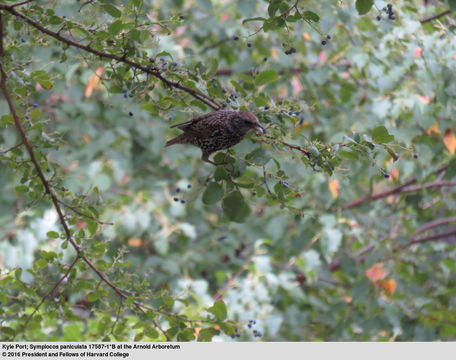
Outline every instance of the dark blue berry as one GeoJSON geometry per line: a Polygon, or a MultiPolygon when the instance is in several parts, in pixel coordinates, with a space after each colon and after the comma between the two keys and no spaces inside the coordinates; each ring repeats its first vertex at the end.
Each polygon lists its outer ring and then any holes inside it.
{"type": "Polygon", "coordinates": [[[35,104],[32,105],[33,108],[38,108],[39,106],[39,105],[35,103],[35,104]]]}
{"type": "Polygon", "coordinates": [[[248,42],[247,47],[251,48],[253,46],[251,45],[253,44],[249,43],[248,42]]]}
{"type": "Polygon", "coordinates": [[[185,203],[185,200],[183,200],[179,201],[183,204],[185,203]]]}
{"type": "Polygon", "coordinates": [[[192,187],[191,183],[190,185],[189,183],[187,186],[188,189],[191,189],[192,187]]]}
{"type": "Polygon", "coordinates": [[[128,94],[126,93],[122,96],[125,98],[129,97],[128,96],[128,94]]]}
{"type": "Polygon", "coordinates": [[[228,237],[226,236],[220,236],[217,240],[221,242],[222,241],[226,239],[228,237]]]}
{"type": "Polygon", "coordinates": [[[330,40],[331,38],[332,37],[328,34],[326,37],[326,39],[330,40]]]}
{"type": "Polygon", "coordinates": [[[186,18],[182,15],[180,15],[179,18],[180,20],[184,20],[186,18]]]}
{"type": "Polygon", "coordinates": [[[389,18],[391,20],[395,20],[395,16],[394,15],[390,15],[389,18]]]}
{"type": "Polygon", "coordinates": [[[27,40],[23,37],[21,37],[20,40],[22,43],[25,43],[26,41],[27,40]]]}
{"type": "Polygon", "coordinates": [[[381,20],[381,16],[379,15],[375,18],[379,21],[381,20]]]}
{"type": "Polygon", "coordinates": [[[292,53],[288,50],[286,50],[285,53],[286,55],[290,55],[292,53]]]}
{"type": "Polygon", "coordinates": [[[252,195],[255,196],[257,195],[256,191],[252,191],[252,195]]]}
{"type": "Polygon", "coordinates": [[[296,112],[294,113],[296,117],[297,116],[301,113],[299,112],[296,112]]]}
{"type": "Polygon", "coordinates": [[[180,201],[179,200],[179,199],[175,197],[175,198],[172,199],[176,202],[180,201]]]}
{"type": "Polygon", "coordinates": [[[296,51],[297,51],[295,47],[291,47],[290,50],[291,53],[296,53],[296,51]]]}
{"type": "Polygon", "coordinates": [[[287,188],[289,187],[289,183],[286,181],[282,181],[282,185],[287,188]]]}
{"type": "Polygon", "coordinates": [[[265,62],[269,59],[266,57],[264,57],[263,60],[265,62]]]}
{"type": "Polygon", "coordinates": [[[128,114],[129,116],[133,116],[134,115],[133,112],[129,112],[128,114]]]}
{"type": "Polygon", "coordinates": [[[384,175],[385,178],[389,178],[390,176],[390,174],[386,173],[384,175]]]}
{"type": "Polygon", "coordinates": [[[322,40],[321,43],[322,45],[326,45],[327,43],[327,41],[326,40],[322,40]]]}
{"type": "Polygon", "coordinates": [[[131,98],[134,96],[131,92],[128,96],[131,98]]]}
{"type": "Polygon", "coordinates": [[[248,326],[248,328],[252,328],[252,324],[250,323],[246,326],[248,326]]]}
{"type": "Polygon", "coordinates": [[[416,159],[418,158],[418,155],[417,154],[413,154],[413,158],[416,159]]]}
{"type": "Polygon", "coordinates": [[[289,111],[291,112],[288,112],[288,115],[291,116],[293,115],[293,112],[289,111]]]}
{"type": "Polygon", "coordinates": [[[28,120],[31,118],[27,115],[26,115],[23,117],[27,120],[28,120]]]}
{"type": "Polygon", "coordinates": [[[182,190],[180,188],[176,188],[175,192],[176,190],[176,193],[178,193],[182,190]]]}
{"type": "Polygon", "coordinates": [[[239,36],[234,36],[233,39],[234,40],[236,41],[239,40],[239,36]]]}
{"type": "Polygon", "coordinates": [[[264,110],[269,110],[270,107],[268,106],[264,106],[264,110]]]}

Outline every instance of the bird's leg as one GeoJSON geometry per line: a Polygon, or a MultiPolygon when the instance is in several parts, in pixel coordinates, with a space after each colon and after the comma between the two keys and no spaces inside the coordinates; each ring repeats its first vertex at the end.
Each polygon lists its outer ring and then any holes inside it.
{"type": "Polygon", "coordinates": [[[225,165],[227,163],[225,162],[216,162],[209,160],[209,155],[211,154],[207,154],[203,153],[202,158],[201,156],[202,161],[209,163],[215,166],[221,165],[225,165]]]}

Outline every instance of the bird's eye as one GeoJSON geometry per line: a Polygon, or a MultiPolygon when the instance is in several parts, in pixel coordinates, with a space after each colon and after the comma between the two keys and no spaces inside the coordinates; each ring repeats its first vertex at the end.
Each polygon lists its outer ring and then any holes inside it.
{"type": "Polygon", "coordinates": [[[252,123],[248,120],[244,120],[244,122],[246,125],[250,125],[252,123]]]}

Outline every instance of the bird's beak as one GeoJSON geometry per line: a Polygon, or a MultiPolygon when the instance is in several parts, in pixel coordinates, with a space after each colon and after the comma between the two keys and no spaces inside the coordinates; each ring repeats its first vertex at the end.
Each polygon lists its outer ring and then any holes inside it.
{"type": "Polygon", "coordinates": [[[256,124],[254,127],[255,129],[263,133],[266,133],[266,129],[262,126],[260,124],[256,124]]]}

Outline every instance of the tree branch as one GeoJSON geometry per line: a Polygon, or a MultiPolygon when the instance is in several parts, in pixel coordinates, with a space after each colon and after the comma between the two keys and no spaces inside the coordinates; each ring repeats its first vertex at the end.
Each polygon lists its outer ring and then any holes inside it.
{"type": "Polygon", "coordinates": [[[24,5],[33,1],[35,0],[25,0],[23,1],[22,1],[8,5],[9,6],[12,8],[19,6],[24,5]]]}
{"type": "Polygon", "coordinates": [[[435,227],[445,224],[453,222],[456,222],[456,216],[452,217],[451,217],[439,219],[432,221],[421,226],[417,229],[416,234],[419,234],[427,231],[435,227]]]}
{"type": "Polygon", "coordinates": [[[9,152],[19,147],[24,144],[21,142],[17,144],[10,148],[3,151],[0,151],[0,156],[3,156],[9,152]]]}
{"type": "Polygon", "coordinates": [[[445,11],[444,11],[431,17],[420,20],[421,25],[422,24],[427,23],[439,18],[447,15],[451,13],[451,10],[447,10],[445,11]]]}
{"type": "MultiPolygon", "coordinates": [[[[423,189],[430,188],[446,186],[455,186],[456,182],[449,182],[437,181],[415,186],[408,186],[417,182],[417,178],[415,176],[406,182],[400,185],[376,194],[370,194],[363,197],[357,200],[345,203],[342,207],[346,209],[356,207],[361,205],[365,202],[379,199],[398,193],[402,193],[418,191],[423,189]]],[[[448,168],[448,164],[434,171],[434,173],[440,173],[444,171],[448,168]]]]}
{"type": "Polygon", "coordinates": [[[211,108],[215,110],[221,109],[221,105],[216,101],[212,99],[207,95],[197,90],[189,88],[183,85],[178,81],[173,81],[167,78],[156,68],[148,67],[129,59],[124,56],[117,55],[94,49],[89,45],[84,45],[63,36],[44,27],[36,21],[20,12],[15,10],[14,6],[0,3],[0,10],[2,9],[23,20],[35,28],[39,31],[52,37],[59,41],[64,43],[70,46],[78,48],[84,51],[98,56],[104,58],[114,60],[118,62],[127,64],[131,67],[142,71],[155,77],[165,84],[169,86],[186,92],[195,98],[199,100],[211,108]]]}

